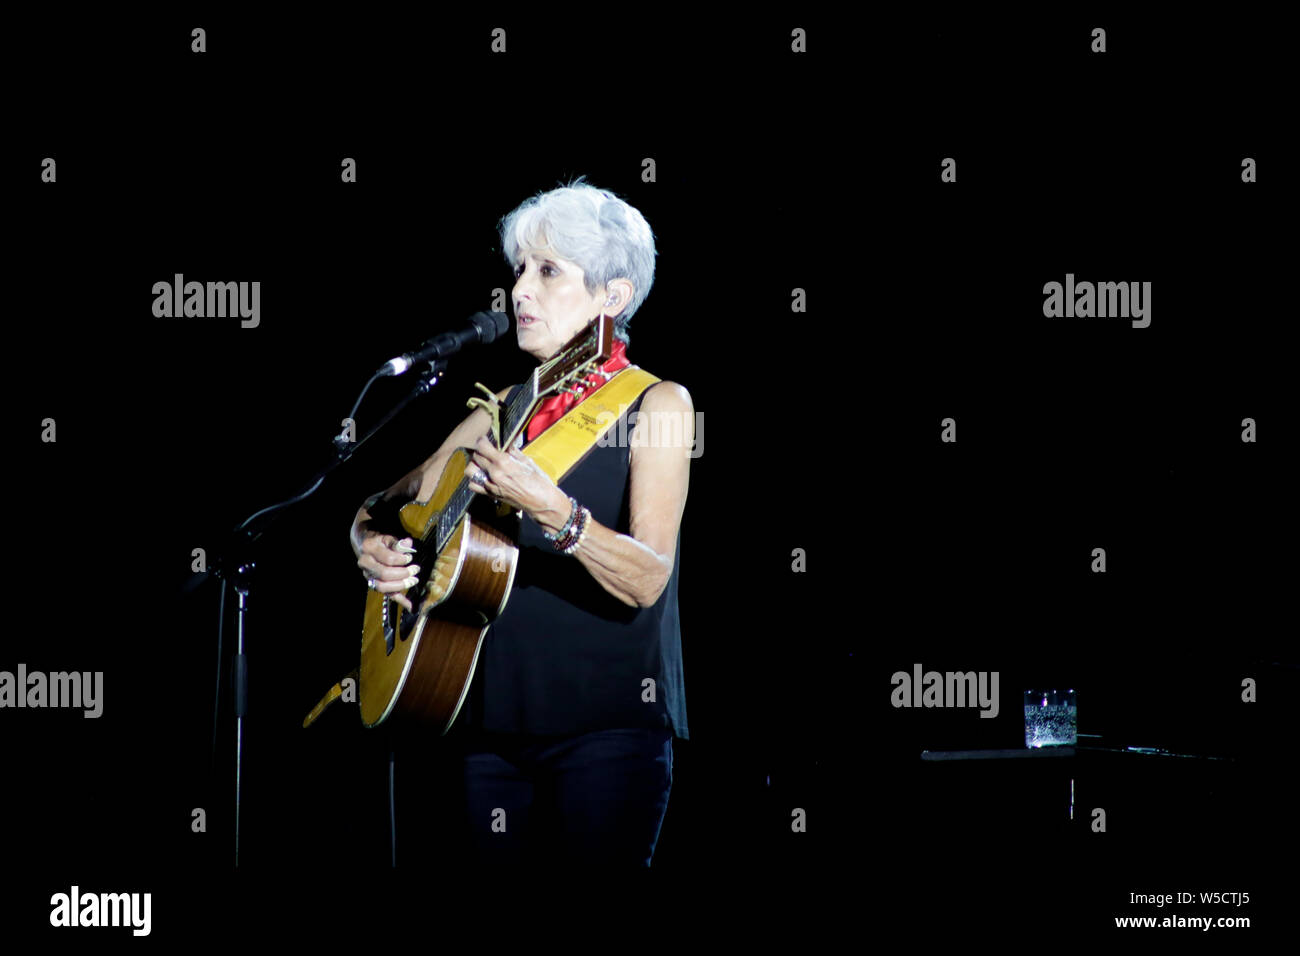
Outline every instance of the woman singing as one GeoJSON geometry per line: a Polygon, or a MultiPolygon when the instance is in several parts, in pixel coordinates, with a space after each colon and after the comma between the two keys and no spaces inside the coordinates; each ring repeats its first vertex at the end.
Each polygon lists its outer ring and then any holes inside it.
{"type": "MultiPolygon", "coordinates": [[[[614,353],[588,381],[580,399],[566,393],[544,400],[510,450],[497,450],[488,439],[490,416],[479,408],[451,433],[431,457],[381,496],[390,504],[428,500],[449,457],[458,446],[475,449],[466,473],[474,490],[521,512],[518,561],[511,598],[484,638],[467,701],[450,734],[463,774],[468,841],[477,862],[579,863],[615,867],[650,866],[672,785],[673,736],[688,740],[677,598],[679,530],[687,497],[694,415],[688,390],[668,380],[650,384],[626,410],[628,441],[599,444],[557,485],[520,449],[627,366],[628,325],[653,283],[656,254],[653,233],[643,216],[620,198],[579,181],[532,198],[500,220],[501,248],[514,273],[513,299],[518,347],[540,363],[548,360],[602,311],[616,320],[614,353]],[[674,418],[678,427],[656,427],[674,418]]],[[[419,570],[410,564],[414,543],[370,530],[372,498],[358,513],[350,537],[370,587],[413,609],[403,593],[419,570]]],[[[497,393],[504,402],[513,397],[513,387],[497,393]]]]}

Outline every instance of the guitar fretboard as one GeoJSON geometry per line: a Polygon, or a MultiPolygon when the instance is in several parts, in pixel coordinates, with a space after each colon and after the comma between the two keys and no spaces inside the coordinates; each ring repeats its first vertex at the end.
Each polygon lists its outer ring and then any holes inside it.
{"type": "Polygon", "coordinates": [[[536,392],[536,375],[534,374],[520,386],[504,413],[501,424],[502,439],[507,448],[512,445],[517,434],[522,428],[530,414],[537,397],[536,392]]]}
{"type": "MultiPolygon", "coordinates": [[[[537,377],[535,373],[518,388],[513,399],[505,406],[501,416],[501,440],[507,448],[513,445],[515,438],[527,420],[537,400],[537,377]]],[[[469,478],[465,477],[460,482],[439,515],[436,532],[436,550],[441,553],[476,494],[471,490],[469,478]]]]}

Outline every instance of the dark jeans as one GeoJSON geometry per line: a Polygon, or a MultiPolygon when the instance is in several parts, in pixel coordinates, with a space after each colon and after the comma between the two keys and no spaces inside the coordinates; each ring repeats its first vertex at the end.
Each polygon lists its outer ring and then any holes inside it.
{"type": "Polygon", "coordinates": [[[536,738],[482,737],[464,748],[462,766],[471,863],[489,867],[501,865],[574,866],[615,869],[650,867],[672,785],[672,736],[669,730],[618,729],[595,732],[569,738],[536,738]]]}

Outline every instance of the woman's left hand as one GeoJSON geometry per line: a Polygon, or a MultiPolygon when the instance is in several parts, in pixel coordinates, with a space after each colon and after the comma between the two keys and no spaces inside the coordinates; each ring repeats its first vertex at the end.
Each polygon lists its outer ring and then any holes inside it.
{"type": "Polygon", "coordinates": [[[559,523],[567,519],[570,508],[568,498],[532,459],[513,446],[507,453],[497,448],[485,437],[481,437],[476,445],[465,473],[470,480],[470,489],[477,493],[483,493],[516,509],[522,510],[535,520],[546,517],[546,513],[564,511],[559,523]],[[486,472],[487,478],[483,482],[481,472],[486,472]]]}

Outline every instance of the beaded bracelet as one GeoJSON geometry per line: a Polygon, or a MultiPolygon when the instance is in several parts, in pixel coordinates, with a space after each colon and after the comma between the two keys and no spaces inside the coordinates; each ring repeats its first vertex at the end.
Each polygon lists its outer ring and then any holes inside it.
{"type": "Polygon", "coordinates": [[[547,540],[554,542],[566,536],[570,531],[579,512],[579,507],[574,497],[570,496],[569,501],[571,505],[571,513],[565,525],[557,532],[553,533],[543,530],[543,534],[547,540]]]}
{"type": "Polygon", "coordinates": [[[575,521],[566,534],[560,536],[553,544],[556,550],[562,551],[570,545],[575,540],[578,533],[582,515],[582,508],[580,507],[575,517],[575,521]]]}
{"type": "Polygon", "coordinates": [[[584,507],[583,512],[583,518],[580,531],[576,539],[564,552],[567,555],[571,555],[576,552],[584,539],[587,530],[590,523],[591,515],[590,511],[584,507]]]}
{"type": "Polygon", "coordinates": [[[578,525],[575,529],[570,541],[560,550],[566,555],[572,555],[577,549],[583,540],[590,521],[591,515],[589,509],[583,507],[581,517],[578,525]]]}

